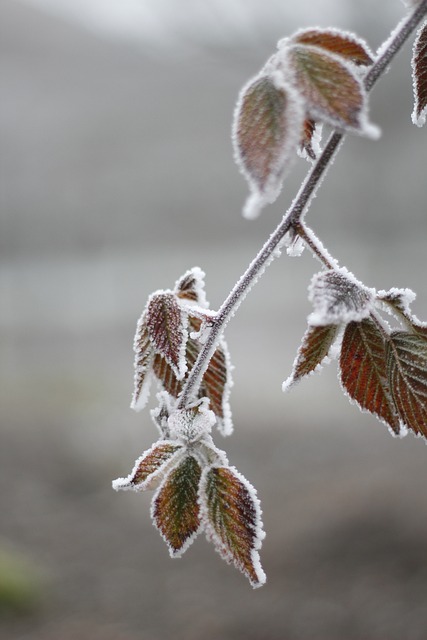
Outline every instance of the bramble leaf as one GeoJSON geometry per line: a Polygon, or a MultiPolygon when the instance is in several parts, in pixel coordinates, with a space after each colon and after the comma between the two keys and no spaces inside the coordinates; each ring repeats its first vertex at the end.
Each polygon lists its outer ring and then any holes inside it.
{"type": "Polygon", "coordinates": [[[309,326],[303,337],[293,368],[291,376],[283,383],[282,390],[286,391],[305,376],[310,374],[321,366],[322,362],[326,359],[337,336],[339,325],[331,324],[322,326],[309,326]]]}
{"type": "Polygon", "coordinates": [[[392,396],[400,418],[407,428],[418,434],[427,435],[427,341],[419,335],[398,331],[391,334],[387,349],[387,369],[392,396]]]}
{"type": "Polygon", "coordinates": [[[329,29],[311,28],[296,33],[292,38],[293,41],[300,44],[315,46],[330,52],[359,65],[367,66],[373,63],[372,54],[364,41],[358,38],[353,33],[344,32],[334,29],[329,29]]]}
{"type": "Polygon", "coordinates": [[[413,123],[420,127],[425,124],[427,113],[427,22],[418,30],[413,49],[412,66],[412,71],[414,94],[414,109],[412,115],[412,119],[413,123]]]}
{"type": "MultiPolygon", "coordinates": [[[[207,397],[210,402],[210,407],[217,417],[217,426],[222,435],[230,435],[233,430],[229,400],[230,391],[232,384],[230,363],[226,343],[222,338],[210,361],[201,383],[198,394],[198,398],[207,397]]],[[[179,396],[185,379],[181,381],[177,379],[174,371],[162,356],[156,354],[153,360],[153,369],[154,373],[166,391],[175,398],[179,396]]],[[[186,354],[186,359],[188,371],[193,367],[200,350],[199,342],[191,337],[187,339],[186,354]]],[[[200,328],[200,319],[189,317],[189,324],[190,332],[197,332],[200,328]]]]}
{"type": "Polygon", "coordinates": [[[178,303],[176,296],[173,293],[161,291],[152,295],[148,303],[146,321],[149,338],[157,353],[161,354],[172,368],[177,378],[182,379],[186,373],[187,367],[185,357],[185,351],[188,334],[187,331],[187,316],[182,310],[178,303]]]}
{"type": "Polygon", "coordinates": [[[313,161],[317,159],[317,155],[316,151],[313,146],[313,139],[316,129],[316,122],[310,118],[306,118],[303,125],[302,133],[300,143],[300,148],[301,152],[306,154],[307,158],[311,159],[313,161]]]}
{"type": "Polygon", "coordinates": [[[420,321],[411,311],[410,306],[417,296],[411,289],[402,289],[394,288],[387,291],[382,291],[378,292],[378,300],[387,304],[395,314],[399,318],[405,322],[407,328],[423,337],[427,338],[427,323],[420,321]]]}
{"type": "Polygon", "coordinates": [[[309,288],[309,298],[314,307],[314,311],[308,318],[309,324],[320,326],[345,323],[360,320],[368,316],[373,305],[374,297],[368,289],[354,279],[345,269],[336,270],[332,269],[315,274],[309,288]]]}
{"type": "Polygon", "coordinates": [[[235,112],[233,127],[233,138],[236,161],[249,183],[252,195],[247,202],[244,211],[245,217],[256,217],[263,206],[269,202],[273,202],[278,196],[286,170],[294,157],[299,140],[304,118],[304,114],[300,98],[293,88],[286,85],[277,73],[273,76],[261,75],[250,81],[241,92],[235,112]]]}
{"type": "Polygon", "coordinates": [[[350,322],[345,331],[342,343],[340,359],[340,376],[343,387],[349,396],[358,404],[360,408],[374,414],[397,434],[400,430],[399,420],[394,408],[387,379],[386,356],[386,347],[384,337],[372,320],[366,319],[360,322],[350,322]]]}
{"type": "Polygon", "coordinates": [[[361,78],[356,73],[349,63],[317,47],[299,44],[293,44],[284,48],[284,53],[294,77],[296,87],[304,99],[308,113],[315,119],[319,118],[335,127],[353,130],[371,137],[378,137],[378,130],[366,123],[366,97],[361,78]]]}
{"type": "Polygon", "coordinates": [[[153,498],[151,512],[154,523],[166,542],[171,556],[179,556],[187,549],[200,531],[200,524],[198,497],[198,490],[201,474],[201,467],[193,456],[187,455],[167,476],[153,498]]]}
{"type": "Polygon", "coordinates": [[[177,282],[175,286],[175,291],[178,298],[190,301],[196,303],[198,306],[206,308],[208,307],[205,294],[205,285],[204,281],[205,273],[198,267],[194,267],[187,271],[177,282]]]}
{"type": "Polygon", "coordinates": [[[119,478],[112,483],[115,490],[125,490],[132,489],[137,491],[155,488],[156,484],[163,478],[166,471],[177,459],[176,452],[182,452],[184,447],[179,443],[174,443],[170,441],[158,441],[137,460],[131,473],[127,478],[119,478]]]}
{"type": "Polygon", "coordinates": [[[137,411],[141,410],[145,405],[148,399],[150,383],[151,383],[151,366],[154,355],[154,349],[149,338],[148,330],[146,324],[146,314],[144,311],[138,322],[134,342],[135,361],[134,366],[135,370],[134,379],[134,391],[131,404],[131,408],[137,411]]]}
{"type": "Polygon", "coordinates": [[[243,476],[232,467],[224,467],[214,466],[203,473],[200,490],[201,517],[203,521],[208,539],[214,543],[216,549],[227,562],[232,562],[249,580],[253,587],[261,586],[265,581],[265,575],[260,564],[258,550],[261,546],[265,534],[262,529],[261,512],[258,499],[254,489],[243,476]]]}

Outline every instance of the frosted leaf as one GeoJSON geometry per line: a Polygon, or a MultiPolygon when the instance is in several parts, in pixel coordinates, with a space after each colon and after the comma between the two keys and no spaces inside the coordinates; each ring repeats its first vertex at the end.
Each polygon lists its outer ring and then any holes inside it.
{"type": "Polygon", "coordinates": [[[125,478],[119,478],[112,483],[114,490],[131,490],[138,491],[155,488],[165,475],[168,469],[180,459],[184,450],[181,443],[168,441],[158,441],[137,460],[131,473],[125,478]]]}
{"type": "Polygon", "coordinates": [[[374,298],[373,292],[368,289],[354,278],[346,269],[321,271],[313,277],[309,290],[309,299],[313,304],[314,310],[307,320],[310,325],[323,326],[331,324],[338,324],[361,320],[369,315],[373,308],[374,298]]]}
{"type": "Polygon", "coordinates": [[[416,295],[411,289],[403,289],[393,288],[388,291],[378,291],[377,298],[380,303],[385,303],[382,307],[391,312],[406,324],[407,328],[424,337],[427,338],[427,323],[420,320],[413,314],[410,308],[411,303],[416,299],[416,295]]]}
{"type": "Polygon", "coordinates": [[[144,311],[138,322],[134,342],[134,348],[135,356],[134,367],[135,371],[134,378],[134,391],[131,404],[132,409],[139,411],[145,406],[148,399],[151,381],[151,367],[154,355],[154,350],[150,341],[146,324],[146,314],[144,311]]]}
{"type": "Polygon", "coordinates": [[[266,577],[261,566],[258,552],[265,536],[261,519],[261,513],[260,504],[254,488],[234,467],[213,466],[203,472],[200,487],[200,513],[206,532],[207,538],[214,543],[216,549],[227,562],[232,562],[249,580],[253,587],[258,587],[265,583],[266,577]]]}
{"type": "Polygon", "coordinates": [[[175,292],[178,298],[191,301],[195,303],[202,308],[207,309],[209,305],[206,299],[204,277],[205,279],[205,273],[198,267],[194,267],[188,271],[175,283],[175,292]]]}
{"type": "Polygon", "coordinates": [[[427,113],[427,21],[418,31],[413,48],[412,65],[412,74],[414,94],[414,109],[412,115],[412,119],[413,123],[420,127],[425,124],[427,113]]]}
{"type": "Polygon", "coordinates": [[[229,401],[231,389],[233,383],[231,375],[231,364],[227,346],[225,341],[222,337],[218,346],[211,359],[207,369],[202,379],[201,388],[201,394],[206,395],[210,402],[210,406],[216,417],[218,429],[223,436],[231,435],[233,428],[230,403],[229,401]]]}
{"type": "Polygon", "coordinates": [[[182,555],[190,545],[201,530],[201,524],[199,514],[198,490],[201,474],[201,468],[197,460],[192,455],[188,455],[183,459],[169,473],[153,498],[151,512],[154,524],[166,542],[171,556],[176,557],[182,555]]]}
{"type": "Polygon", "coordinates": [[[162,356],[172,368],[177,378],[182,379],[186,373],[187,367],[185,356],[186,343],[188,335],[187,330],[188,318],[178,303],[176,296],[171,292],[161,291],[151,295],[147,307],[146,323],[150,340],[156,352],[162,356]]]}
{"type": "Polygon", "coordinates": [[[255,218],[267,203],[274,202],[280,191],[285,174],[295,156],[295,150],[299,141],[304,119],[304,112],[300,97],[295,90],[284,82],[282,75],[267,65],[266,69],[248,83],[241,91],[234,115],[233,130],[233,141],[236,161],[249,184],[251,195],[247,201],[244,210],[245,218],[255,218]]]}
{"type": "Polygon", "coordinates": [[[170,435],[168,421],[169,416],[174,409],[174,399],[165,391],[163,390],[157,393],[158,406],[151,410],[150,414],[154,423],[158,428],[161,435],[164,439],[169,439],[170,435]]]}
{"type": "Polygon", "coordinates": [[[300,44],[291,44],[287,41],[278,54],[282,62],[283,68],[293,75],[293,81],[297,90],[304,99],[308,115],[316,120],[320,119],[334,127],[359,133],[375,139],[379,137],[379,129],[367,121],[367,97],[360,75],[355,69],[354,65],[346,60],[317,47],[300,44]]]}
{"type": "Polygon", "coordinates": [[[211,433],[212,426],[215,424],[216,420],[214,412],[208,409],[208,400],[203,398],[200,402],[193,406],[185,409],[173,411],[168,419],[168,424],[170,432],[170,437],[175,440],[188,444],[197,442],[211,433]]]}
{"type": "Polygon", "coordinates": [[[300,257],[305,249],[305,243],[303,239],[297,235],[290,242],[286,249],[288,257],[300,257]]]}
{"type": "Polygon", "coordinates": [[[394,407],[387,379],[386,362],[386,347],[384,337],[372,320],[366,319],[361,322],[351,322],[346,328],[341,346],[340,367],[340,374],[342,386],[348,396],[357,403],[360,408],[373,414],[388,426],[394,434],[400,434],[400,425],[398,416],[394,407]]]}
{"type": "Polygon", "coordinates": [[[416,434],[427,437],[427,341],[417,334],[398,332],[393,332],[387,346],[387,369],[391,393],[399,416],[405,426],[416,434]]]}
{"type": "Polygon", "coordinates": [[[295,361],[291,375],[282,385],[282,390],[287,391],[296,383],[300,381],[303,377],[321,369],[323,363],[327,362],[330,355],[331,348],[337,337],[339,328],[336,324],[321,326],[309,326],[304,336],[295,361]]]}
{"type": "Polygon", "coordinates": [[[299,31],[292,36],[292,41],[301,44],[315,46],[325,50],[349,61],[354,63],[355,65],[368,66],[373,63],[373,55],[365,41],[361,39],[352,33],[330,28],[326,29],[321,29],[316,27],[299,31]]]}
{"type": "MultiPolygon", "coordinates": [[[[216,416],[217,427],[222,435],[230,435],[233,430],[231,411],[229,400],[232,384],[231,370],[232,368],[225,339],[221,338],[217,347],[202,378],[198,394],[199,398],[206,397],[210,400],[210,407],[216,416]]],[[[153,360],[153,372],[167,393],[173,397],[178,398],[185,380],[178,380],[174,371],[162,356],[156,354],[153,360]]],[[[189,317],[190,337],[187,341],[186,352],[186,359],[188,371],[194,366],[200,350],[199,341],[190,336],[200,329],[201,324],[200,319],[189,317]]]]}
{"type": "Polygon", "coordinates": [[[322,130],[322,123],[316,123],[312,118],[306,118],[303,125],[302,134],[299,146],[297,150],[299,156],[311,162],[315,161],[320,156],[321,150],[320,146],[322,130]]]}

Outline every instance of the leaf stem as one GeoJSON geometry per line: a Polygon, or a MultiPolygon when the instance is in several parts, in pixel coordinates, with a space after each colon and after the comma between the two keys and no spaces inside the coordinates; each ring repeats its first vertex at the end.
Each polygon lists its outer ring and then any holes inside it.
{"type": "Polygon", "coordinates": [[[327,269],[332,269],[336,270],[339,266],[337,261],[332,257],[310,228],[301,221],[299,221],[292,226],[298,236],[302,239],[312,252],[327,269]]]}
{"type": "MultiPolygon", "coordinates": [[[[218,341],[227,324],[251,288],[275,258],[279,255],[284,238],[291,228],[299,225],[313,198],[314,194],[344,138],[344,134],[337,130],[332,133],[322,153],[305,178],[292,204],[275,230],[235,285],[221,306],[212,322],[212,326],[205,343],[183,387],[178,403],[178,408],[184,408],[196,393],[205,370],[215,350],[218,341]]],[[[391,61],[427,13],[427,0],[423,0],[415,8],[398,26],[380,49],[376,60],[365,77],[364,84],[367,91],[371,89],[387,68],[391,61]]]]}

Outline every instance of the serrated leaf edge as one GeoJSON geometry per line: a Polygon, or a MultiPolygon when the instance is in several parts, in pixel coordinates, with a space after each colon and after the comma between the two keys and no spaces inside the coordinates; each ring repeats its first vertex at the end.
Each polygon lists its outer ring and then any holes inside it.
{"type": "Polygon", "coordinates": [[[203,469],[200,481],[199,495],[200,517],[203,524],[207,540],[213,543],[214,547],[217,552],[228,564],[232,564],[242,573],[248,578],[250,583],[253,588],[257,588],[266,583],[266,575],[261,565],[259,551],[262,546],[262,542],[265,537],[265,532],[263,526],[261,505],[255,489],[247,479],[233,466],[215,464],[203,469]],[[232,472],[236,477],[246,488],[253,502],[256,515],[257,525],[254,530],[254,542],[251,551],[251,559],[254,569],[259,581],[255,583],[246,572],[233,555],[226,547],[210,521],[209,516],[208,503],[206,491],[206,483],[208,474],[215,468],[225,468],[232,472]]]}
{"type": "Polygon", "coordinates": [[[170,440],[158,440],[136,460],[130,474],[126,477],[122,477],[118,478],[112,482],[113,489],[117,491],[121,490],[138,492],[147,490],[152,482],[159,476],[163,475],[170,465],[172,470],[179,462],[185,455],[185,448],[181,442],[170,440]],[[152,473],[142,483],[132,484],[132,480],[136,473],[141,462],[152,453],[157,447],[166,445],[177,446],[179,448],[152,473]]]}
{"type": "MultiPolygon", "coordinates": [[[[200,513],[200,504],[199,507],[199,528],[191,534],[186,540],[180,549],[176,550],[171,546],[168,540],[156,523],[155,518],[155,503],[163,488],[166,484],[170,476],[178,467],[186,457],[193,457],[200,467],[200,461],[196,455],[191,454],[186,451],[179,461],[170,468],[167,474],[160,484],[152,498],[150,510],[150,514],[153,525],[167,545],[168,550],[171,558],[179,558],[184,554],[204,528],[202,519],[200,513]]],[[[201,467],[202,472],[203,474],[203,469],[201,467]]]]}

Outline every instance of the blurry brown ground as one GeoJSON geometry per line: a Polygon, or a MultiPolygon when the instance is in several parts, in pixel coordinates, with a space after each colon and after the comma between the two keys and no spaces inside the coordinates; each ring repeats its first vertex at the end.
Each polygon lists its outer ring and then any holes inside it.
{"type": "MultiPolygon", "coordinates": [[[[193,56],[163,57],[124,43],[105,40],[13,1],[2,0],[0,21],[1,293],[0,601],[0,638],[7,640],[380,640],[424,640],[427,636],[427,448],[417,439],[394,440],[379,423],[350,406],[338,388],[335,364],[284,397],[279,386],[288,374],[309,309],[305,289],[316,266],[311,257],[278,260],[247,299],[226,333],[236,370],[232,402],[236,433],[223,444],[232,463],[258,487],[267,535],[261,554],[269,583],[255,592],[241,575],[223,563],[201,536],[181,560],[170,560],[165,545],[149,522],[149,495],[115,494],[110,480],[129,472],[135,459],[156,436],[147,412],[137,415],[128,409],[132,379],[132,340],[135,323],[147,295],[158,287],[170,287],[181,273],[196,263],[207,271],[208,298],[216,308],[288,204],[306,165],[299,163],[279,202],[253,224],[240,219],[240,208],[247,190],[233,163],[229,139],[230,121],[237,89],[260,66],[270,49],[198,50],[193,56]],[[7,596],[1,558],[21,571],[23,594],[7,596]]],[[[410,126],[411,86],[408,70],[409,47],[373,95],[372,119],[383,127],[383,139],[379,143],[349,139],[308,217],[334,254],[368,284],[380,288],[408,285],[419,293],[416,313],[427,318],[426,264],[425,133],[410,126]]],[[[378,26],[377,43],[392,25],[378,26]]]]}

